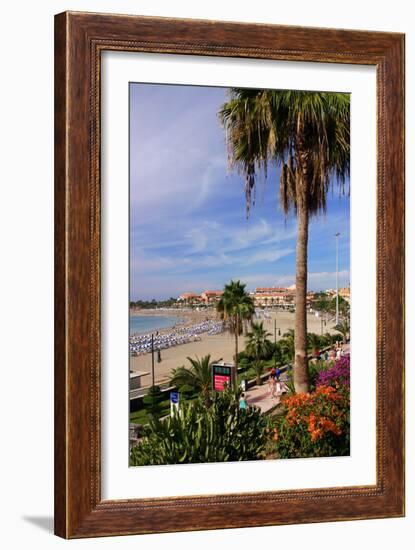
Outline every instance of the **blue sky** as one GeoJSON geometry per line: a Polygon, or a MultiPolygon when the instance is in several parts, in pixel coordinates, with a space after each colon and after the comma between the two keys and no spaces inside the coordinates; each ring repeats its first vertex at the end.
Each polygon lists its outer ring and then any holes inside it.
{"type": "MultiPolygon", "coordinates": [[[[255,205],[246,220],[243,176],[229,171],[224,133],[216,114],[227,97],[227,88],[143,84],[132,83],[130,89],[130,299],[161,299],[187,292],[200,292],[206,289],[220,289],[232,279],[240,279],[252,291],[258,286],[288,286],[295,282],[296,219],[292,214],[286,221],[278,203],[279,168],[270,166],[267,182],[263,177],[258,180],[255,205]]],[[[310,223],[308,263],[309,274],[308,287],[313,290],[335,287],[335,232],[340,231],[339,256],[339,281],[342,286],[349,284],[350,243],[349,218],[349,198],[334,188],[329,197],[327,214],[312,219],[310,223]]]]}

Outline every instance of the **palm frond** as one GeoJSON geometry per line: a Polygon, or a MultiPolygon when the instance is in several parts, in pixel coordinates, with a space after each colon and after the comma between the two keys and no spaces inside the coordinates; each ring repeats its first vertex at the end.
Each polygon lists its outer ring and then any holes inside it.
{"type": "Polygon", "coordinates": [[[280,204],[286,216],[291,209],[296,210],[299,193],[305,193],[303,199],[307,205],[310,216],[326,210],[327,195],[330,185],[338,184],[339,190],[344,193],[346,180],[349,175],[350,137],[350,95],[345,93],[247,89],[232,88],[230,100],[221,107],[219,117],[226,131],[229,165],[245,176],[245,193],[247,217],[254,199],[254,193],[258,174],[262,171],[267,176],[269,163],[281,168],[279,183],[280,189],[280,204]],[[307,186],[303,185],[304,175],[299,151],[302,146],[307,152],[307,186]],[[302,144],[299,143],[299,123],[302,129],[302,144]]]}

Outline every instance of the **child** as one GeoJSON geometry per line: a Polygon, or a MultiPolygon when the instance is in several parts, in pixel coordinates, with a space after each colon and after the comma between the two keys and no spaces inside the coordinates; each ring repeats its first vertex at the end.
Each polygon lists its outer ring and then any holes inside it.
{"type": "Polygon", "coordinates": [[[245,397],[245,393],[242,393],[240,398],[239,401],[239,409],[242,410],[246,410],[247,406],[246,398],[245,397]]]}

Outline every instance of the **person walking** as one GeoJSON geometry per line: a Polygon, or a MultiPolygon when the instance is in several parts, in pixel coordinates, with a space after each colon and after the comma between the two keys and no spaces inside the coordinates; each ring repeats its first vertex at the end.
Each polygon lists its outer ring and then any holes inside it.
{"type": "Polygon", "coordinates": [[[269,392],[268,391],[270,398],[275,397],[275,390],[276,380],[275,376],[270,376],[268,380],[268,384],[269,392]]]}
{"type": "Polygon", "coordinates": [[[240,398],[239,401],[239,409],[242,410],[246,410],[247,408],[247,402],[245,394],[246,393],[242,393],[240,398]]]}
{"type": "Polygon", "coordinates": [[[284,386],[282,381],[278,380],[276,384],[276,395],[275,395],[279,402],[281,399],[281,398],[283,391],[284,386]]]}

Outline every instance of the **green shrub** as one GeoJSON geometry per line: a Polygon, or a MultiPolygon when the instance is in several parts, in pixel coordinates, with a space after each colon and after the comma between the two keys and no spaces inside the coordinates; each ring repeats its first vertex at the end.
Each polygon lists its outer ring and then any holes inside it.
{"type": "MultiPolygon", "coordinates": [[[[329,368],[330,364],[324,361],[313,361],[309,360],[308,364],[309,382],[309,388],[312,393],[316,388],[316,383],[319,376],[320,372],[329,368]]],[[[289,394],[292,395],[296,393],[295,391],[293,379],[293,369],[290,369],[287,374],[287,380],[286,384],[289,390],[289,394]]]]}
{"type": "Polygon", "coordinates": [[[245,351],[242,351],[238,353],[238,365],[243,361],[248,359],[247,355],[245,351]]]}
{"type": "Polygon", "coordinates": [[[279,365],[283,364],[284,360],[283,354],[280,343],[278,342],[274,343],[273,344],[272,360],[275,364],[279,365]]]}
{"type": "Polygon", "coordinates": [[[192,401],[181,406],[180,412],[162,421],[154,417],[150,421],[144,440],[132,449],[130,457],[131,466],[232,461],[253,460],[263,458],[262,454],[265,449],[266,443],[265,420],[258,409],[249,406],[246,410],[239,410],[238,393],[224,392],[213,396],[211,406],[207,409],[202,400],[192,401]]]}
{"type": "Polygon", "coordinates": [[[294,395],[296,394],[295,387],[292,372],[290,371],[285,382],[286,388],[287,386],[288,394],[289,396],[294,395]]]}
{"type": "Polygon", "coordinates": [[[326,370],[328,367],[327,363],[324,361],[317,360],[319,361],[309,361],[308,365],[310,390],[311,392],[315,390],[316,386],[316,382],[320,373],[322,370],[326,370]]]}
{"type": "Polygon", "coordinates": [[[161,402],[165,397],[161,391],[160,386],[151,386],[147,394],[143,398],[143,403],[148,413],[155,415],[159,414],[161,410],[161,402]]]}
{"type": "Polygon", "coordinates": [[[240,360],[238,360],[238,366],[241,370],[245,371],[249,369],[251,365],[251,360],[246,357],[245,357],[240,360]]]}
{"type": "Polygon", "coordinates": [[[187,384],[183,384],[178,388],[179,390],[180,398],[185,400],[189,400],[195,398],[198,394],[198,393],[191,385],[187,384]]]}

